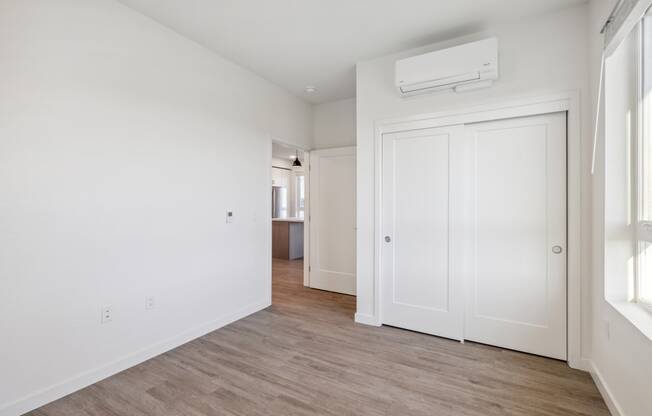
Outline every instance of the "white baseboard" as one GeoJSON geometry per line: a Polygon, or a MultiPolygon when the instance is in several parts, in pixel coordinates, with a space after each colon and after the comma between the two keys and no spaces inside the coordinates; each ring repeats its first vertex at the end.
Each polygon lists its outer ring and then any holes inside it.
{"type": "Polygon", "coordinates": [[[249,305],[237,311],[207,323],[199,325],[176,336],[155,344],[96,368],[79,374],[73,377],[19,399],[13,402],[0,405],[0,416],[18,416],[42,406],[102,380],[193,340],[270,306],[269,300],[264,301],[249,305]]]}
{"type": "Polygon", "coordinates": [[[602,375],[598,369],[593,362],[590,362],[590,372],[593,379],[605,402],[612,416],[625,416],[625,415],[617,401],[615,399],[609,388],[602,375]]]}
{"type": "Polygon", "coordinates": [[[354,317],[355,322],[358,323],[366,325],[375,326],[380,326],[382,325],[380,321],[374,316],[372,315],[356,313],[354,317]]]}
{"type": "Polygon", "coordinates": [[[585,358],[581,358],[573,360],[569,357],[568,364],[571,368],[587,372],[591,372],[592,368],[592,363],[590,359],[585,358]]]}

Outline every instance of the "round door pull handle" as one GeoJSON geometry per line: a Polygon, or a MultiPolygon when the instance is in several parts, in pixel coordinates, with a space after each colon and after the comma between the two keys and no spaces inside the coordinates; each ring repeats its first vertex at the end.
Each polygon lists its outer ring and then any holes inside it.
{"type": "Polygon", "coordinates": [[[385,236],[384,238],[385,242],[389,243],[390,241],[391,243],[391,237],[389,236],[385,236]]]}
{"type": "Polygon", "coordinates": [[[552,247],[552,251],[554,254],[558,254],[562,253],[563,250],[561,246],[560,246],[557,245],[552,247]]]}

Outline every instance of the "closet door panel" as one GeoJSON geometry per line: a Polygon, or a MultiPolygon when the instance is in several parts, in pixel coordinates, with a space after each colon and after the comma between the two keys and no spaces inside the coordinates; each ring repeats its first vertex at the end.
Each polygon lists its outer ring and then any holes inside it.
{"type": "Polygon", "coordinates": [[[453,217],[451,191],[453,184],[453,167],[451,163],[456,141],[463,137],[461,127],[453,127],[386,135],[383,140],[383,302],[382,315],[383,323],[432,334],[461,340],[462,330],[462,319],[461,280],[456,276],[451,260],[453,256],[451,221],[453,217]]]}
{"type": "Polygon", "coordinates": [[[562,359],[566,358],[566,200],[565,114],[548,115],[507,120],[467,126],[467,139],[472,142],[474,159],[472,200],[473,212],[467,241],[471,242],[468,262],[474,266],[468,275],[466,294],[466,339],[562,359]]]}

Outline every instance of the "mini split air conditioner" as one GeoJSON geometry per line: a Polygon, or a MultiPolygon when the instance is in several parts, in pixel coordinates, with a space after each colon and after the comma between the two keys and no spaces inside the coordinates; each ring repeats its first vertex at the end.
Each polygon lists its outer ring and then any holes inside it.
{"type": "Polygon", "coordinates": [[[491,86],[492,82],[498,78],[498,42],[496,38],[487,39],[400,60],[395,63],[396,88],[403,97],[448,89],[453,89],[457,92],[491,86]]]}

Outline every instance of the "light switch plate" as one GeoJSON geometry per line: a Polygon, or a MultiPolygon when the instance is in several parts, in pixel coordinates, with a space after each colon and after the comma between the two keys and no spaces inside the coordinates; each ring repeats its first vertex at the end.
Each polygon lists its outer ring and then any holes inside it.
{"type": "Polygon", "coordinates": [[[227,210],[226,215],[226,223],[233,223],[234,220],[233,211],[227,210]]]}

